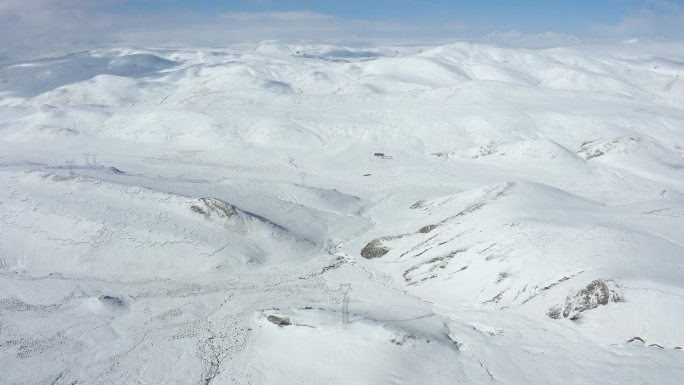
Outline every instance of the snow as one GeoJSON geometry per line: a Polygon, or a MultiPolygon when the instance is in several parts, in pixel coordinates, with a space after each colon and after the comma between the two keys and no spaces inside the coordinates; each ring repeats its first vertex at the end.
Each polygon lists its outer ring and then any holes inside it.
{"type": "Polygon", "coordinates": [[[161,49],[121,47],[102,48],[0,68],[0,384],[364,384],[681,384],[684,378],[682,317],[684,300],[684,49],[669,43],[632,41],[614,44],[538,49],[509,48],[465,42],[439,46],[350,47],[266,42],[250,47],[161,49]],[[349,325],[342,324],[340,283],[352,283],[349,325]]]}

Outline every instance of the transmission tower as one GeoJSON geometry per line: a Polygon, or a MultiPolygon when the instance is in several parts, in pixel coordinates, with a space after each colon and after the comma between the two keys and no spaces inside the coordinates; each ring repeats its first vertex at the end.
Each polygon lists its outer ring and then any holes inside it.
{"type": "Polygon", "coordinates": [[[342,283],[344,284],[340,284],[340,291],[342,291],[343,295],[343,303],[342,310],[343,324],[349,324],[349,293],[351,289],[351,284],[349,283],[342,283]]]}
{"type": "Polygon", "coordinates": [[[72,160],[66,160],[65,163],[69,171],[69,175],[72,176],[74,175],[73,169],[74,161],[72,160]]]}

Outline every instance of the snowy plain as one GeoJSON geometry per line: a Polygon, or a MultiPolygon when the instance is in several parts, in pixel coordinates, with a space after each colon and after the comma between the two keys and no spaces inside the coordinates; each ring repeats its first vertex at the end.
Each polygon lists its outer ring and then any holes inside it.
{"type": "Polygon", "coordinates": [[[613,44],[527,49],[464,42],[435,46],[350,47],[264,42],[253,46],[217,49],[110,47],[0,67],[0,384],[559,384],[682,385],[684,379],[684,48],[676,43],[626,41],[613,44]],[[340,283],[351,283],[350,324],[342,325],[340,283]]]}

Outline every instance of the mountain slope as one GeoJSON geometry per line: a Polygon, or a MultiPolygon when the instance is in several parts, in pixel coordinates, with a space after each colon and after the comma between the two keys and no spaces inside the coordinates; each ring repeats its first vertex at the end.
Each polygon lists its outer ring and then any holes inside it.
{"type": "Polygon", "coordinates": [[[661,42],[627,42],[546,49],[522,49],[463,42],[437,46],[352,47],[265,42],[249,47],[155,49],[111,47],[0,67],[0,383],[187,384],[455,383],[472,384],[681,384],[684,300],[684,53],[680,45],[661,42]],[[349,283],[349,324],[342,324],[340,283],[349,283]]]}

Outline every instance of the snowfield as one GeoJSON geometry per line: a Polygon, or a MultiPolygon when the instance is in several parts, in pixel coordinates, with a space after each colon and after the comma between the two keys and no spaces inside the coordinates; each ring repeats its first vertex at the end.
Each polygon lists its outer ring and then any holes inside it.
{"type": "Polygon", "coordinates": [[[104,48],[0,67],[0,384],[518,384],[680,385],[684,383],[684,51],[679,44],[630,41],[606,45],[527,49],[461,42],[442,46],[351,47],[267,43],[225,49],[104,48]],[[342,324],[340,283],[351,283],[349,324],[342,324]]]}

